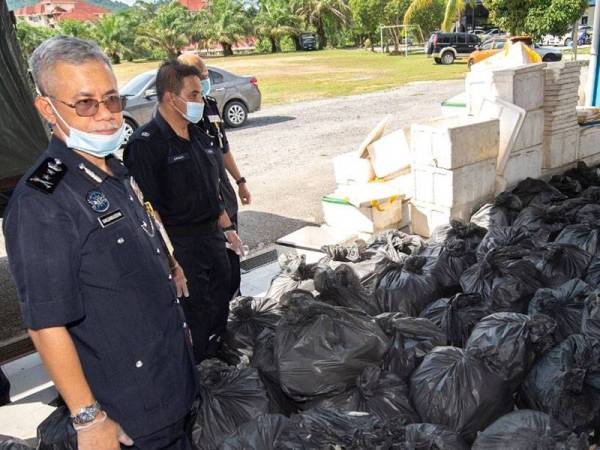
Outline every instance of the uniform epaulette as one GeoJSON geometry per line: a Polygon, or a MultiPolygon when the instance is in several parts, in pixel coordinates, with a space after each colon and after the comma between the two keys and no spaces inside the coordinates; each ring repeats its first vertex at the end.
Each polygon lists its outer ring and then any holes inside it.
{"type": "Polygon", "coordinates": [[[211,104],[215,105],[217,104],[217,100],[213,97],[209,96],[205,96],[205,99],[211,104]]]}
{"type": "Polygon", "coordinates": [[[26,184],[38,190],[47,194],[52,194],[66,173],[67,172],[67,168],[61,160],[57,158],[47,158],[37,167],[31,176],[27,179],[26,184]]]}
{"type": "Polygon", "coordinates": [[[153,135],[155,135],[156,127],[154,127],[150,124],[148,124],[133,132],[135,133],[131,136],[130,141],[131,142],[135,140],[139,140],[148,141],[152,139],[153,135]]]}

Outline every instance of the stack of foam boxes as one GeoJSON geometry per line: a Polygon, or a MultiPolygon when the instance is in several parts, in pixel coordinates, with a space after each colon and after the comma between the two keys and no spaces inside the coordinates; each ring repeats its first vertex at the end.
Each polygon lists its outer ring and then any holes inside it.
{"type": "Polygon", "coordinates": [[[495,119],[481,119],[457,116],[457,117],[435,119],[425,124],[413,125],[411,139],[413,160],[412,169],[414,188],[410,211],[411,232],[428,238],[437,226],[445,224],[452,218],[468,221],[473,211],[495,195],[496,163],[499,145],[499,121],[495,119]]]}
{"type": "Polygon", "coordinates": [[[578,154],[579,144],[579,129],[576,110],[579,98],[578,94],[581,68],[579,62],[549,63],[545,69],[544,108],[544,130],[542,175],[547,176],[561,173],[574,165],[577,159],[586,156],[578,154]]]}
{"type": "MultiPolygon", "coordinates": [[[[500,148],[501,152],[509,152],[504,167],[498,169],[507,187],[514,186],[520,181],[528,177],[539,178],[541,174],[542,162],[542,146],[544,126],[544,70],[545,64],[532,64],[506,69],[501,69],[468,73],[466,80],[467,101],[469,113],[478,116],[485,99],[491,100],[497,99],[520,108],[521,113],[524,117],[520,131],[513,141],[510,136],[513,132],[514,123],[511,118],[500,117],[501,142],[508,148],[500,148]]],[[[502,160],[504,155],[500,155],[502,160]]]]}
{"type": "Polygon", "coordinates": [[[578,160],[585,162],[588,166],[592,166],[600,164],[600,125],[589,125],[585,126],[581,126],[580,129],[579,141],[578,160]]]}

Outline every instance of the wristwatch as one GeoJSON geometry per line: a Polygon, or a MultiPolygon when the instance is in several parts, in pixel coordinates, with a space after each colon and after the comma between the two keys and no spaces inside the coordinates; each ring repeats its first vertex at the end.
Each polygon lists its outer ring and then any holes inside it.
{"type": "Polygon", "coordinates": [[[71,416],[71,420],[73,425],[85,425],[93,422],[101,411],[101,407],[99,403],[95,402],[94,404],[84,407],[80,409],[77,415],[71,416]]]}
{"type": "Polygon", "coordinates": [[[236,179],[236,183],[238,186],[242,184],[246,183],[246,181],[245,177],[242,177],[237,180],[236,179]]]}
{"type": "Polygon", "coordinates": [[[223,232],[234,231],[236,230],[235,225],[231,224],[233,225],[228,226],[223,228],[223,232]]]}

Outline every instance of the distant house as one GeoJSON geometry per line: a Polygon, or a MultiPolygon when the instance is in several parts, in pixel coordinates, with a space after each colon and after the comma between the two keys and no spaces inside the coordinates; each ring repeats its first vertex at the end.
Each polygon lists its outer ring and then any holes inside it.
{"type": "Polygon", "coordinates": [[[208,7],[209,5],[210,0],[179,0],[179,2],[189,10],[192,11],[197,11],[202,10],[208,7]]]}
{"type": "Polygon", "coordinates": [[[595,12],[596,2],[595,0],[590,0],[588,4],[588,7],[584,13],[580,20],[580,25],[584,25],[593,26],[594,24],[594,16],[595,12]]]}
{"type": "Polygon", "coordinates": [[[93,5],[80,0],[44,0],[33,5],[17,9],[14,12],[15,16],[22,19],[32,25],[49,27],[54,28],[61,20],[70,19],[81,21],[95,21],[104,16],[112,12],[108,9],[93,5]]]}

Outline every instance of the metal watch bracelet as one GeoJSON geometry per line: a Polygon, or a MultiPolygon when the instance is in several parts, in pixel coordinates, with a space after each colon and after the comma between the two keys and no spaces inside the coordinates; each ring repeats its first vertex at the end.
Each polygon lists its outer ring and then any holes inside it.
{"type": "Polygon", "coordinates": [[[81,408],[76,416],[71,416],[71,420],[73,425],[85,425],[90,423],[94,421],[101,410],[101,406],[97,401],[94,404],[81,408]]]}

